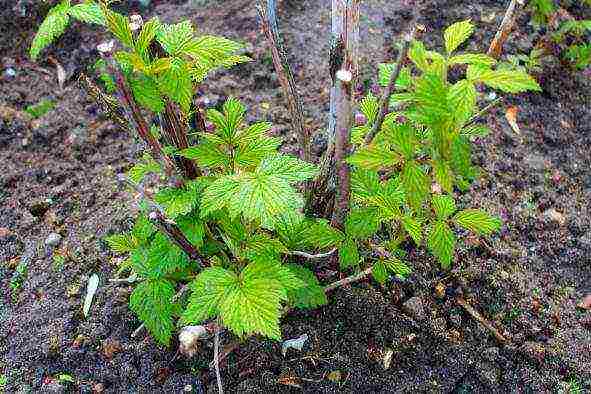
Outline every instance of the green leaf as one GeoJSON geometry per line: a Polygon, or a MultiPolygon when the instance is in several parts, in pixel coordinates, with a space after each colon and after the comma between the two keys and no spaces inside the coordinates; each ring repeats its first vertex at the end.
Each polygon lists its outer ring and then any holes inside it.
{"type": "Polygon", "coordinates": [[[191,22],[187,20],[179,23],[170,25],[166,24],[160,25],[160,26],[156,34],[156,39],[170,56],[176,57],[181,55],[192,42],[194,33],[193,27],[191,22]]]}
{"type": "Polygon", "coordinates": [[[303,208],[303,197],[289,184],[311,178],[317,173],[314,166],[289,156],[277,155],[264,160],[254,172],[247,172],[236,175],[229,175],[221,177],[208,187],[204,194],[202,202],[202,217],[222,208],[227,208],[233,217],[241,215],[247,220],[258,220],[262,226],[268,229],[273,229],[276,218],[291,210],[297,210],[303,208]]]}
{"type": "Polygon", "coordinates": [[[224,168],[229,168],[230,164],[230,156],[218,146],[209,142],[203,142],[198,145],[190,147],[179,152],[180,156],[196,161],[199,166],[214,169],[221,167],[224,168]]]}
{"type": "Polygon", "coordinates": [[[171,273],[187,268],[190,262],[186,253],[175,244],[170,241],[167,236],[161,233],[157,233],[150,242],[147,258],[144,262],[146,271],[137,273],[152,278],[158,278],[171,273]]]}
{"type": "Polygon", "coordinates": [[[388,278],[388,273],[385,264],[381,261],[377,261],[372,267],[372,275],[375,280],[379,283],[383,285],[386,281],[388,278]]]}
{"type": "Polygon", "coordinates": [[[203,244],[205,233],[204,223],[195,215],[184,215],[186,216],[181,216],[176,219],[176,222],[182,232],[187,238],[191,243],[194,247],[200,248],[203,244]]]}
{"type": "Polygon", "coordinates": [[[302,266],[295,264],[289,264],[285,266],[304,283],[305,286],[290,290],[287,293],[289,301],[289,304],[298,309],[313,309],[327,304],[328,300],[324,291],[324,288],[319,284],[318,280],[312,271],[302,266]]]}
{"type": "Polygon", "coordinates": [[[159,204],[163,205],[166,215],[170,218],[174,219],[178,216],[188,214],[198,205],[199,191],[191,189],[187,190],[176,188],[163,188],[154,196],[154,200],[159,204]]]}
{"type": "Polygon", "coordinates": [[[160,279],[158,280],[146,280],[138,284],[135,288],[130,297],[130,308],[139,318],[144,324],[153,337],[161,344],[168,346],[174,329],[173,319],[174,307],[171,300],[175,293],[174,284],[168,280],[160,279]]]}
{"type": "Polygon", "coordinates": [[[401,177],[401,178],[409,205],[416,211],[419,211],[429,192],[430,188],[430,184],[429,179],[425,173],[416,162],[410,161],[405,164],[401,177]]]}
{"type": "Polygon", "coordinates": [[[367,120],[366,123],[370,125],[373,124],[377,116],[379,109],[379,103],[377,99],[370,91],[362,100],[359,106],[360,111],[363,113],[367,120]]]}
{"type": "MultiPolygon", "coordinates": [[[[390,63],[386,64],[382,63],[378,65],[379,73],[378,80],[379,84],[383,87],[387,86],[393,72],[396,67],[396,63],[390,63]]],[[[395,88],[398,90],[408,90],[412,85],[412,77],[410,71],[407,67],[403,67],[400,72],[395,84],[395,88]]],[[[375,102],[376,104],[376,115],[379,108],[378,103],[376,98],[375,102]]]]}
{"type": "Polygon", "coordinates": [[[446,161],[440,160],[436,160],[433,164],[434,175],[435,179],[444,191],[451,193],[453,190],[453,184],[454,178],[453,173],[449,165],[446,161]]]}
{"type": "Polygon", "coordinates": [[[467,180],[471,181],[475,176],[475,171],[472,166],[471,157],[471,145],[467,137],[461,135],[454,138],[451,145],[451,163],[452,169],[455,174],[458,174],[467,180]]]}
{"type": "Polygon", "coordinates": [[[191,41],[184,49],[184,53],[192,58],[198,67],[207,69],[208,68],[213,68],[220,65],[223,65],[230,60],[232,54],[243,47],[243,45],[225,38],[221,37],[205,35],[191,41]]]}
{"type": "Polygon", "coordinates": [[[452,85],[450,89],[449,89],[447,98],[450,111],[454,114],[454,117],[459,124],[465,123],[473,114],[477,98],[477,92],[473,83],[467,80],[461,80],[452,85]]]}
{"type": "Polygon", "coordinates": [[[415,98],[419,105],[418,110],[427,121],[434,123],[440,123],[442,118],[449,116],[449,109],[447,101],[448,93],[448,89],[438,74],[428,73],[417,79],[415,95],[415,98]]]}
{"type": "Polygon", "coordinates": [[[466,229],[481,235],[488,235],[500,229],[502,223],[500,219],[491,216],[484,211],[472,209],[469,209],[458,212],[453,219],[456,224],[466,229]]]}
{"type": "Polygon", "coordinates": [[[80,21],[87,23],[92,23],[97,24],[102,26],[106,26],[106,20],[101,9],[99,5],[93,2],[87,2],[74,5],[68,11],[69,15],[80,21]]]}
{"type": "Polygon", "coordinates": [[[408,56],[409,58],[421,71],[426,72],[429,67],[429,63],[428,63],[426,51],[423,43],[417,40],[413,40],[410,46],[408,56]]]}
{"type": "Polygon", "coordinates": [[[158,79],[158,84],[162,92],[164,93],[174,101],[181,105],[181,107],[185,112],[189,112],[193,95],[193,86],[192,81],[188,72],[188,64],[181,59],[177,58],[173,58],[170,64],[170,68],[161,74],[158,79]]]}
{"type": "Polygon", "coordinates": [[[440,220],[434,224],[428,238],[428,246],[430,250],[439,260],[443,268],[450,268],[453,257],[456,241],[456,236],[451,230],[446,222],[440,220]]]}
{"type": "Polygon", "coordinates": [[[281,336],[279,321],[283,296],[284,290],[279,282],[270,276],[268,271],[259,271],[260,265],[251,263],[241,272],[239,281],[228,289],[220,306],[220,314],[223,324],[240,337],[251,334],[260,334],[279,341],[281,336]]]}
{"type": "Polygon", "coordinates": [[[371,145],[360,148],[354,154],[347,158],[347,163],[369,170],[379,170],[383,168],[391,167],[397,165],[400,161],[400,156],[396,153],[389,150],[386,146],[371,144],[371,145]]]}
{"type": "Polygon", "coordinates": [[[386,141],[391,144],[395,150],[404,156],[406,160],[410,160],[414,157],[417,146],[418,145],[414,128],[408,124],[397,124],[389,123],[384,129],[386,141]]]}
{"type": "Polygon", "coordinates": [[[434,195],[432,199],[432,205],[436,215],[439,220],[445,220],[449,217],[456,211],[456,207],[454,199],[450,196],[446,195],[434,195]]]}
{"type": "Polygon", "coordinates": [[[129,78],[129,82],[134,96],[138,103],[148,109],[156,113],[159,113],[164,110],[165,105],[160,95],[160,92],[157,83],[151,78],[142,74],[136,74],[129,78]]]}
{"type": "Polygon", "coordinates": [[[366,170],[362,168],[356,168],[351,175],[351,189],[353,198],[359,201],[365,201],[372,196],[376,195],[380,188],[380,183],[379,174],[375,171],[366,170]]]}
{"type": "Polygon", "coordinates": [[[114,11],[110,10],[105,7],[101,7],[102,10],[105,17],[106,23],[110,31],[121,43],[130,48],[133,48],[133,35],[131,30],[129,18],[114,11]]]}
{"type": "Polygon", "coordinates": [[[151,43],[155,37],[161,25],[159,20],[157,17],[153,17],[147,22],[143,24],[142,29],[139,34],[135,42],[135,48],[136,52],[147,59],[149,54],[148,50],[151,43]]]}
{"type": "Polygon", "coordinates": [[[220,310],[220,306],[229,291],[238,284],[238,277],[232,272],[220,267],[209,267],[201,271],[195,279],[190,284],[191,294],[189,297],[188,304],[181,318],[183,324],[198,324],[219,314],[220,310]]]}
{"type": "Polygon", "coordinates": [[[450,65],[457,64],[479,65],[490,66],[496,64],[496,59],[484,54],[463,54],[459,55],[453,56],[448,60],[450,65]]]}
{"type": "Polygon", "coordinates": [[[277,154],[267,158],[259,165],[258,173],[279,178],[290,183],[302,182],[311,179],[317,175],[318,171],[316,166],[301,160],[296,157],[288,155],[281,155],[277,154]]]}
{"type": "Polygon", "coordinates": [[[487,126],[478,124],[474,124],[463,128],[460,132],[462,135],[470,137],[485,137],[489,135],[490,134],[490,130],[487,126]]]}
{"type": "Polygon", "coordinates": [[[401,215],[401,208],[405,200],[405,195],[403,187],[400,183],[397,178],[392,178],[387,181],[382,183],[377,193],[365,199],[364,203],[370,206],[377,207],[378,209],[377,213],[381,221],[385,221],[399,219],[401,215]]]}
{"type": "Polygon", "coordinates": [[[459,22],[455,23],[447,28],[444,33],[445,48],[448,54],[450,54],[453,52],[473,34],[474,27],[470,20],[466,20],[459,22]]]}
{"type": "Polygon", "coordinates": [[[112,251],[116,253],[127,253],[132,251],[136,249],[139,245],[138,240],[131,234],[125,233],[127,234],[116,234],[109,236],[104,239],[107,244],[112,251]]]}
{"type": "Polygon", "coordinates": [[[392,273],[401,278],[405,278],[410,275],[411,271],[410,267],[405,263],[397,258],[391,258],[383,262],[388,272],[392,273]]]}
{"type": "Polygon", "coordinates": [[[411,237],[417,246],[420,246],[422,239],[422,232],[421,223],[412,217],[407,215],[403,217],[402,221],[402,225],[404,229],[411,237]]]}
{"type": "Polygon", "coordinates": [[[360,259],[359,252],[355,240],[351,238],[347,238],[342,244],[339,248],[339,262],[340,268],[344,270],[350,267],[356,266],[360,263],[360,259]]]}
{"type": "Polygon", "coordinates": [[[494,89],[497,89],[507,93],[519,93],[527,91],[542,91],[542,90],[538,83],[529,75],[526,72],[518,70],[489,70],[480,73],[477,77],[479,81],[494,89]]]}
{"type": "Polygon", "coordinates": [[[350,210],[345,222],[345,232],[347,236],[357,240],[363,240],[369,238],[378,231],[380,223],[376,209],[368,208],[358,208],[350,210]]]}
{"type": "Polygon", "coordinates": [[[320,219],[315,222],[304,227],[301,231],[301,238],[306,243],[320,249],[325,249],[339,245],[344,239],[343,233],[329,225],[328,221],[320,219]]]}
{"type": "Polygon", "coordinates": [[[41,51],[50,44],[57,38],[63,34],[69,22],[69,17],[68,12],[70,8],[70,0],[64,0],[51,9],[39,28],[32,42],[29,52],[30,56],[33,61],[36,61],[41,51]]]}

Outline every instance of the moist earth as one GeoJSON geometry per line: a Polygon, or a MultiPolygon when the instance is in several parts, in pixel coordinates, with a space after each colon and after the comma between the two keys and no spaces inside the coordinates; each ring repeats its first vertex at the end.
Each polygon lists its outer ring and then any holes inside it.
{"type": "MultiPolygon", "coordinates": [[[[328,305],[313,311],[291,313],[282,320],[282,338],[310,337],[301,351],[290,349],[283,357],[280,342],[256,338],[247,339],[220,364],[226,392],[340,392],[371,393],[396,392],[568,392],[578,385],[582,391],[591,390],[591,313],[576,306],[591,290],[591,228],[589,223],[591,188],[591,85],[588,74],[574,72],[557,60],[547,59],[536,76],[544,92],[510,97],[485,118],[492,133],[476,147],[475,161],[483,176],[460,201],[461,206],[482,208],[503,217],[503,231],[487,240],[465,237],[452,271],[442,271],[426,252],[408,245],[408,261],[414,271],[409,279],[381,286],[370,280],[331,293],[328,305]],[[461,296],[511,341],[502,344],[455,301],[461,296]],[[520,132],[513,130],[504,117],[507,107],[517,107],[520,132]]],[[[126,306],[131,286],[112,282],[120,259],[109,252],[102,238],[130,227],[137,197],[117,181],[117,174],[125,172],[141,151],[138,141],[109,122],[75,82],[76,76],[96,59],[96,45],[106,38],[99,31],[76,24],[36,64],[26,58],[26,49],[48,6],[22,1],[3,3],[0,48],[0,290],[0,375],[5,376],[4,392],[74,392],[143,393],[218,392],[210,365],[213,347],[206,341],[196,356],[188,360],[177,352],[177,342],[164,349],[144,334],[132,339],[130,334],[141,324],[126,306]],[[88,278],[96,272],[101,281],[88,317],[81,312],[88,278]],[[56,106],[38,120],[26,115],[25,107],[50,99],[56,106]],[[60,87],[55,64],[62,66],[67,78],[60,87]]],[[[148,16],[156,14],[169,23],[189,17],[203,33],[223,35],[244,42],[253,62],[213,75],[198,93],[202,105],[217,106],[228,96],[238,97],[249,106],[249,120],[262,119],[274,122],[274,133],[284,137],[283,151],[293,152],[295,143],[287,111],[252,1],[240,0],[152,1],[147,9],[136,2],[123,2],[122,8],[148,16]]],[[[280,23],[305,109],[306,125],[319,134],[326,123],[329,92],[328,56],[330,1],[280,1],[280,23]]],[[[363,1],[362,11],[361,80],[366,89],[375,88],[377,63],[395,59],[395,43],[410,23],[412,11],[401,1],[363,1]]],[[[425,26],[424,40],[432,47],[442,48],[441,29],[454,22],[470,18],[478,28],[468,49],[485,51],[503,15],[504,1],[427,0],[420,22],[425,26]]],[[[528,53],[539,37],[523,15],[505,50],[506,54],[528,53]]],[[[317,136],[314,149],[319,156],[327,143],[317,136]]],[[[570,11],[581,17],[591,18],[588,11],[575,7],[570,11]]],[[[224,345],[235,340],[222,335],[224,345]]]]}

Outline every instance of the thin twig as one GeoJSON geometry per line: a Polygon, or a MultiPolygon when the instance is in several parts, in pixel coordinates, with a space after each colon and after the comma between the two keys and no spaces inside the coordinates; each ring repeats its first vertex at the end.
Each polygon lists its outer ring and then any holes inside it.
{"type": "Polygon", "coordinates": [[[202,259],[199,252],[187,238],[183,233],[175,222],[167,217],[166,213],[162,206],[156,203],[150,194],[138,183],[133,182],[123,175],[119,175],[119,179],[125,182],[129,185],[133,187],[136,191],[148,205],[152,211],[149,215],[150,221],[170,239],[174,243],[184,251],[188,255],[190,259],[197,263],[199,267],[203,267],[202,259]]]}
{"type": "Polygon", "coordinates": [[[492,42],[487,53],[490,56],[497,59],[501,56],[503,46],[506,41],[507,40],[512,29],[515,21],[515,13],[517,9],[517,5],[523,5],[525,0],[511,0],[505,14],[500,26],[492,42]]]}
{"type": "Polygon", "coordinates": [[[289,254],[291,255],[300,256],[309,259],[318,259],[328,257],[332,255],[332,254],[338,249],[334,248],[329,251],[324,253],[316,254],[310,254],[305,252],[299,251],[290,251],[289,254]]]}
{"type": "Polygon", "coordinates": [[[297,89],[293,75],[287,57],[282,38],[279,31],[276,14],[276,0],[259,0],[257,8],[261,19],[262,28],[270,47],[274,66],[287,101],[293,127],[295,131],[301,151],[300,157],[305,161],[311,161],[311,154],[310,133],[304,124],[304,119],[302,101],[297,89]]]}
{"type": "Polygon", "coordinates": [[[456,302],[465,309],[467,313],[481,324],[485,328],[492,333],[495,338],[500,342],[504,344],[511,342],[504,336],[489,322],[474,308],[469,304],[468,304],[464,298],[460,296],[456,298],[456,302]]]}
{"type": "Polygon", "coordinates": [[[398,55],[395,68],[391,75],[380,101],[380,107],[377,118],[374,123],[371,129],[365,137],[364,142],[368,146],[377,134],[380,131],[388,111],[391,96],[395,90],[395,86],[402,69],[403,63],[407,56],[412,41],[416,33],[416,26],[413,20],[410,33],[406,34],[404,39],[403,46],[398,55]]]}
{"type": "Polygon", "coordinates": [[[356,282],[365,278],[372,272],[372,266],[358,273],[345,278],[335,282],[325,287],[324,292],[327,293],[339,287],[347,285],[356,282]]]}
{"type": "Polygon", "coordinates": [[[484,107],[476,114],[469,119],[463,127],[467,127],[473,124],[488,113],[499,104],[502,102],[502,98],[498,98],[493,101],[484,107]]]}
{"type": "Polygon", "coordinates": [[[220,370],[219,365],[219,356],[220,334],[220,327],[219,324],[216,328],[214,340],[214,364],[218,389],[219,394],[223,394],[223,389],[220,370]]]}
{"type": "MultiPolygon", "coordinates": [[[[189,289],[189,285],[183,285],[179,291],[172,297],[171,302],[174,302],[181,298],[189,289]]],[[[131,334],[131,338],[136,338],[145,328],[145,324],[143,323],[131,334]]]]}

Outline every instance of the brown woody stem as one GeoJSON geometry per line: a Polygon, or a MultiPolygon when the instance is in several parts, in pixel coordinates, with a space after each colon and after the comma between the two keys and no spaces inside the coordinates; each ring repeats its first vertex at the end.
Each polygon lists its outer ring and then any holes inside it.
{"type": "Polygon", "coordinates": [[[381,129],[386,115],[387,115],[391,96],[395,90],[396,82],[402,69],[403,63],[407,56],[411,43],[414,38],[416,30],[416,26],[411,26],[411,32],[405,36],[403,46],[398,55],[395,68],[391,75],[380,101],[380,108],[376,119],[371,129],[365,137],[364,144],[369,145],[381,129]]]}
{"type": "Polygon", "coordinates": [[[503,46],[506,41],[507,40],[512,29],[515,21],[515,14],[517,9],[518,4],[521,5],[525,2],[522,0],[511,0],[505,14],[500,26],[491,44],[487,53],[490,56],[497,59],[501,56],[503,46]]]}
{"type": "Polygon", "coordinates": [[[304,121],[302,101],[297,89],[293,75],[287,57],[282,38],[279,31],[276,14],[276,4],[275,0],[259,0],[257,8],[261,19],[262,28],[270,47],[274,66],[287,101],[293,127],[295,131],[301,151],[300,157],[307,162],[311,161],[310,131],[304,126],[304,121]]]}

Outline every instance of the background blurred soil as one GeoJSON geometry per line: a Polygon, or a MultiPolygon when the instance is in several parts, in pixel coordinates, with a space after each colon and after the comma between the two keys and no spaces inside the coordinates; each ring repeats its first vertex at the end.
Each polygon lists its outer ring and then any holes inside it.
{"type": "MultiPolygon", "coordinates": [[[[293,338],[305,333],[311,338],[301,352],[290,350],[283,358],[280,343],[253,337],[231,354],[221,367],[227,392],[477,392],[566,392],[577,384],[583,391],[591,389],[591,313],[576,306],[591,290],[591,228],[590,224],[591,170],[591,84],[587,73],[574,73],[549,58],[537,77],[544,92],[511,97],[486,119],[493,133],[477,147],[476,160],[484,176],[461,201],[461,206],[480,207],[501,216],[505,223],[502,232],[488,240],[468,239],[458,254],[453,272],[442,272],[423,250],[409,247],[409,261],[415,271],[409,280],[382,287],[371,281],[332,293],[329,305],[315,311],[290,313],[282,322],[283,338],[293,338]],[[502,346],[453,301],[459,292],[512,341],[502,346]],[[503,116],[508,106],[517,106],[521,133],[514,133],[503,116]],[[440,283],[445,293],[438,298],[435,288],[440,283]],[[388,370],[383,361],[386,354],[392,355],[388,370]]],[[[167,349],[156,346],[149,337],[129,338],[139,323],[126,306],[130,287],[109,283],[118,262],[102,241],[103,236],[129,228],[135,197],[116,181],[116,174],[126,171],[139,152],[138,142],[106,120],[72,80],[59,88],[54,58],[71,77],[94,61],[96,45],[104,38],[99,32],[76,24],[35,65],[26,58],[26,49],[47,7],[32,1],[6,1],[0,12],[0,240],[0,372],[7,380],[4,389],[7,393],[43,392],[178,393],[190,388],[193,392],[215,392],[215,381],[208,366],[212,353],[209,343],[190,361],[177,353],[177,343],[167,349]],[[87,278],[97,272],[101,283],[88,319],[81,313],[87,278]],[[23,109],[45,99],[54,101],[55,108],[39,119],[30,119],[23,109]],[[73,383],[56,381],[58,374],[71,375],[73,383]]],[[[130,1],[123,8],[175,22],[189,16],[201,32],[223,35],[244,42],[253,62],[212,76],[201,90],[200,101],[207,106],[217,106],[229,95],[240,97],[249,107],[249,120],[264,119],[274,122],[274,132],[285,137],[284,151],[292,151],[295,139],[290,131],[288,115],[251,0],[174,1],[161,0],[144,9],[130,1]]],[[[280,20],[306,110],[306,125],[317,131],[323,128],[329,101],[327,63],[330,1],[286,0],[281,3],[280,20]]],[[[375,85],[377,63],[395,58],[394,42],[409,23],[411,11],[399,1],[365,0],[362,21],[362,82],[368,89],[375,85]]],[[[440,49],[442,29],[454,21],[471,18],[478,30],[468,49],[485,51],[500,21],[505,1],[429,0],[421,22],[426,26],[425,41],[440,49]]],[[[528,53],[538,38],[524,16],[506,48],[506,53],[528,53]]],[[[325,142],[316,137],[316,154],[322,151],[325,142]]],[[[588,12],[575,8],[570,11],[591,18],[588,12]]]]}

